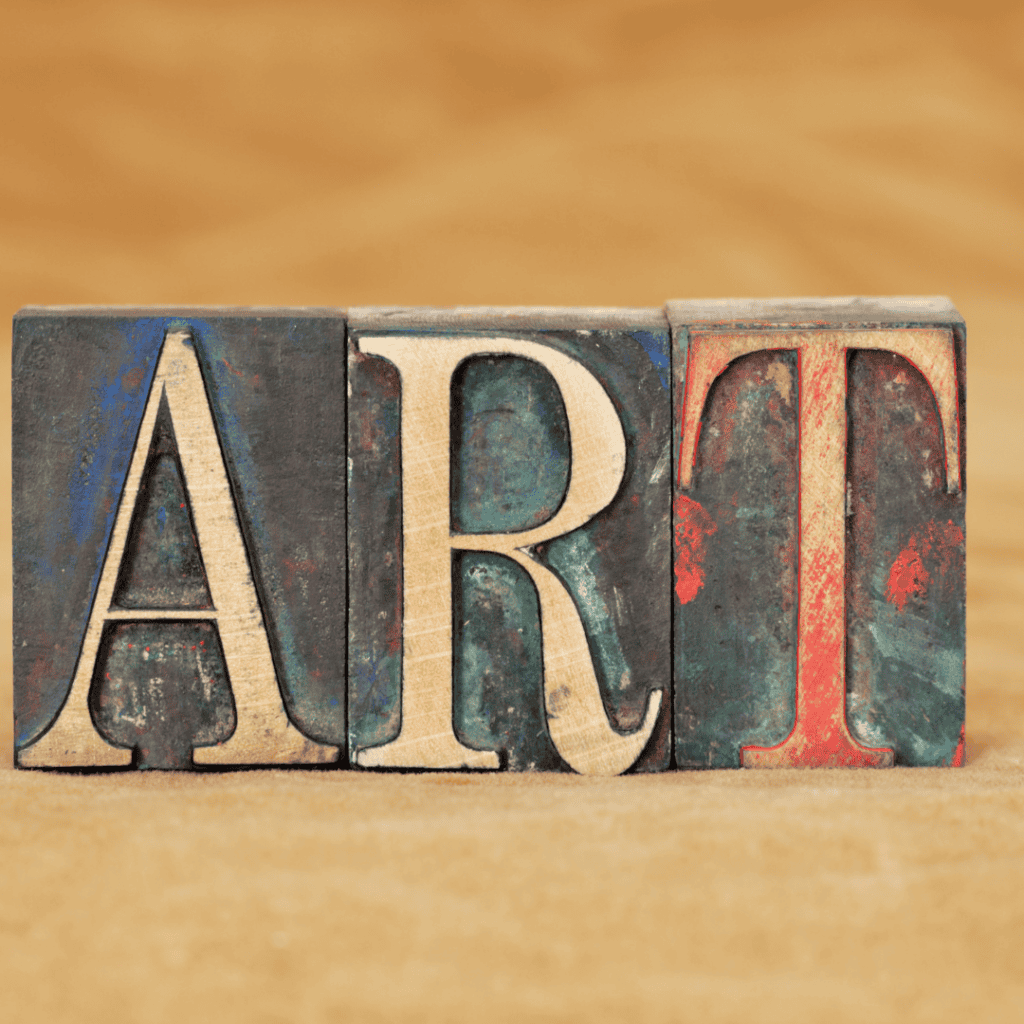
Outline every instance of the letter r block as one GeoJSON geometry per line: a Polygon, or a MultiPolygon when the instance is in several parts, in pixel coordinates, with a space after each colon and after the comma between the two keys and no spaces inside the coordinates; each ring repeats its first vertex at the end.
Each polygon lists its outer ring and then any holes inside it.
{"type": "Polygon", "coordinates": [[[675,749],[678,767],[949,765],[963,764],[965,653],[965,327],[957,311],[944,299],[810,299],[671,302],[666,306],[673,333],[675,495],[674,500],[675,749]]]}
{"type": "Polygon", "coordinates": [[[462,309],[446,310],[367,308],[349,310],[349,736],[352,764],[380,768],[563,770],[605,774],[666,769],[670,759],[670,415],[667,323],[659,310],[462,309]]]}
{"type": "Polygon", "coordinates": [[[334,762],[345,745],[345,401],[344,316],[328,310],[122,310],[28,309],[14,319],[13,377],[14,702],[16,758],[22,766],[190,768],[193,764],[273,764],[334,762]]]}

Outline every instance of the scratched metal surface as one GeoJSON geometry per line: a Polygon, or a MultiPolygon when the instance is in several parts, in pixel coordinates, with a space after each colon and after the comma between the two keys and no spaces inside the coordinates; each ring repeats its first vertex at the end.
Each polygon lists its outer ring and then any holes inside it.
{"type": "MultiPolygon", "coordinates": [[[[286,703],[297,725],[315,739],[344,745],[344,630],[337,623],[345,598],[343,531],[344,386],[343,323],[339,318],[249,314],[181,319],[170,314],[140,318],[124,313],[19,317],[15,330],[14,381],[14,578],[18,599],[14,618],[16,744],[29,744],[53,721],[67,693],[164,332],[185,322],[194,332],[286,703]]],[[[169,417],[160,419],[115,597],[121,608],[202,608],[210,602],[188,510],[169,417]]],[[[142,753],[141,766],[188,767],[191,745],[208,741],[191,718],[164,714],[166,695],[157,687],[132,702],[150,707],[152,721],[162,720],[163,736],[151,741],[165,751],[155,761],[142,753]]],[[[134,728],[118,717],[138,715],[125,704],[101,699],[106,669],[98,664],[92,706],[104,732],[124,739],[134,728]]],[[[163,661],[178,660],[172,674],[201,678],[186,647],[168,640],[163,661]]],[[[177,626],[146,626],[147,637],[163,628],[173,634],[177,626]]]]}
{"type": "MultiPolygon", "coordinates": [[[[629,451],[625,479],[614,502],[581,529],[537,547],[537,555],[568,586],[583,620],[607,712],[614,727],[629,732],[639,724],[650,691],[670,685],[669,540],[669,387],[667,325],[649,311],[617,314],[626,321],[615,330],[515,330],[495,331],[496,321],[477,312],[467,326],[475,333],[523,337],[556,347],[576,358],[603,383],[621,417],[629,451]]],[[[401,520],[398,375],[383,360],[366,358],[354,348],[361,330],[388,330],[386,319],[354,318],[350,351],[350,405],[349,550],[352,599],[349,618],[350,750],[381,744],[398,734],[401,667],[401,520]]],[[[562,501],[570,472],[570,442],[557,386],[540,364],[513,357],[470,359],[453,378],[452,529],[469,533],[523,529],[547,520],[562,501]]],[[[536,594],[526,572],[504,557],[462,553],[453,558],[455,636],[453,658],[456,736],[473,747],[498,751],[511,770],[563,770],[545,727],[540,623],[536,594]]],[[[670,722],[667,701],[651,740],[634,769],[640,771],[663,770],[670,762],[670,722]]],[[[402,328],[419,334],[427,327],[422,312],[402,328]]]]}

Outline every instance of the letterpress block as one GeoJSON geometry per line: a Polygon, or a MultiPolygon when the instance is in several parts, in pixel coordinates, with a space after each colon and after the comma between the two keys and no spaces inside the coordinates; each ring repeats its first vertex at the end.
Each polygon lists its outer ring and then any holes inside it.
{"type": "Polygon", "coordinates": [[[335,760],[346,743],[344,695],[345,633],[344,491],[345,403],[344,317],[336,312],[311,310],[112,310],[28,309],[14,319],[13,377],[14,701],[17,762],[24,767],[124,766],[186,768],[196,764],[322,763],[335,760]]]}
{"type": "Polygon", "coordinates": [[[943,299],[816,299],[780,301],[671,302],[666,307],[673,332],[675,480],[674,501],[674,642],[676,759],[680,767],[772,766],[955,765],[963,763],[965,655],[965,329],[961,316],[943,299]]]}
{"type": "Polygon", "coordinates": [[[668,328],[661,312],[652,310],[432,310],[367,308],[349,310],[349,740],[353,763],[369,767],[566,770],[593,773],[664,770],[670,759],[670,481],[668,328]]]}

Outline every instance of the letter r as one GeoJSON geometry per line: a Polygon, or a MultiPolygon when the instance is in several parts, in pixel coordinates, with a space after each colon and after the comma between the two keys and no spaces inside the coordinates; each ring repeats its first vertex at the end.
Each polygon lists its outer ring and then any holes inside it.
{"type": "Polygon", "coordinates": [[[455,736],[453,724],[451,550],[493,551],[511,558],[530,575],[540,598],[543,639],[544,686],[550,736],[562,758],[579,773],[617,774],[632,766],[651,736],[661,703],[661,691],[652,692],[641,726],[625,736],[610,727],[601,697],[584,628],[575,604],[559,578],[527,553],[530,547],[579,528],[614,500],[625,470],[625,438],[615,408],[600,382],[580,363],[556,349],[534,342],[497,337],[445,336],[430,338],[366,335],[359,342],[362,353],[386,358],[397,367],[401,380],[401,442],[404,582],[401,726],[397,739],[356,753],[357,764],[368,766],[448,768],[467,767],[498,768],[497,754],[465,747],[455,736]],[[569,488],[561,507],[549,521],[521,533],[453,535],[450,526],[450,395],[452,375],[463,360],[484,354],[514,355],[539,362],[551,373],[562,394],[569,425],[572,459],[569,488]]]}

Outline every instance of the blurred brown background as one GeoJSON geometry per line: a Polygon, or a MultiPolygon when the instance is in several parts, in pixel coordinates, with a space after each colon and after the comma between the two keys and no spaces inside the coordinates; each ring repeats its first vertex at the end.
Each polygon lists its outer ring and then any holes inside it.
{"type": "MultiPolygon", "coordinates": [[[[263,772],[208,776],[76,776],[0,771],[0,1019],[49,1022],[284,1021],[1018,1021],[1024,1018],[1024,470],[1020,389],[1024,374],[1024,7],[985,0],[847,4],[611,0],[466,3],[6,3],[0,12],[0,305],[5,319],[25,304],[661,304],[667,297],[947,293],[969,322],[968,758],[963,771],[697,773],[615,780],[263,772]]],[[[0,762],[11,762],[10,654],[0,661],[0,762]]],[[[10,636],[10,518],[3,518],[3,620],[10,636]]]]}

